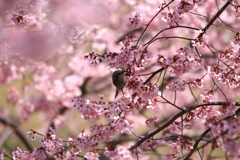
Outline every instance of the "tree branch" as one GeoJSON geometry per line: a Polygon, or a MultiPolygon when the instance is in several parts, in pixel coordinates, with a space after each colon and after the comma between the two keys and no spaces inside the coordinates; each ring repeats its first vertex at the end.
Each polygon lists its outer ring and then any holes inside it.
{"type": "MultiPolygon", "coordinates": [[[[131,150],[139,146],[145,141],[151,137],[152,137],[163,130],[164,129],[168,127],[170,125],[176,120],[180,117],[184,115],[186,113],[197,108],[204,106],[221,105],[230,105],[231,102],[209,102],[211,103],[200,104],[194,105],[187,108],[181,111],[175,115],[166,123],[154,131],[143,138],[142,138],[129,149],[131,150]]],[[[240,102],[236,102],[235,104],[236,106],[240,106],[240,102]]],[[[236,113],[238,111],[237,109],[236,113]]]]}
{"type": "Polygon", "coordinates": [[[28,150],[33,150],[33,147],[32,146],[28,141],[26,137],[27,136],[23,134],[18,128],[18,122],[12,122],[8,120],[0,115],[0,122],[12,128],[15,133],[23,143],[26,147],[28,150]]]}

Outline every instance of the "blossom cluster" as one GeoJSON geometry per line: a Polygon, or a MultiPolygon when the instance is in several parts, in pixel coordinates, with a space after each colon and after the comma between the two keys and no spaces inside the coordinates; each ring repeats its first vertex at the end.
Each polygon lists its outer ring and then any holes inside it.
{"type": "Polygon", "coordinates": [[[181,0],[178,5],[173,11],[168,13],[167,16],[162,18],[163,21],[167,23],[172,27],[177,25],[180,20],[181,20],[183,15],[188,12],[194,8],[196,4],[200,4],[202,0],[198,1],[193,0],[191,4],[190,2],[183,0],[181,0]]]}
{"type": "Polygon", "coordinates": [[[209,1],[195,0],[165,1],[153,0],[149,1],[129,0],[116,1],[110,0],[71,0],[67,1],[28,0],[0,1],[0,90],[2,91],[0,124],[3,145],[0,151],[0,159],[9,158],[18,160],[23,159],[53,159],[74,160],[80,158],[91,160],[103,159],[103,155],[111,160],[124,159],[154,159],[165,159],[169,160],[184,159],[211,159],[214,154],[214,150],[222,151],[226,159],[239,159],[240,155],[240,132],[239,107],[240,61],[239,10],[239,5],[232,1],[209,1]],[[124,70],[124,78],[126,82],[121,94],[116,99],[112,99],[116,88],[112,83],[112,72],[120,69],[124,70]],[[20,140],[21,145],[13,143],[10,150],[8,143],[9,137],[20,140]],[[26,136],[32,141],[36,141],[33,147],[24,137],[25,130],[29,131],[26,136]],[[20,146],[24,145],[28,148],[24,151],[20,146]]]}
{"type": "Polygon", "coordinates": [[[193,52],[193,48],[190,47],[190,46],[186,46],[188,47],[180,48],[181,49],[177,50],[177,54],[171,57],[169,57],[165,58],[164,56],[160,55],[158,55],[157,63],[163,68],[170,67],[172,68],[171,73],[172,71],[172,76],[179,76],[187,72],[189,72],[201,66],[202,63],[203,65],[203,60],[196,54],[193,52]]]}
{"type": "Polygon", "coordinates": [[[152,53],[147,50],[146,47],[142,46],[140,46],[132,45],[133,42],[135,37],[134,35],[131,35],[126,37],[125,41],[120,43],[121,47],[120,52],[107,52],[104,57],[106,59],[106,63],[112,68],[119,68],[123,67],[127,68],[128,67],[132,72],[133,75],[134,71],[138,73],[142,70],[151,62],[152,54],[152,53]]]}
{"type": "Polygon", "coordinates": [[[215,78],[222,84],[228,85],[231,88],[238,88],[239,86],[240,77],[239,75],[240,67],[238,63],[239,63],[240,47],[239,42],[240,44],[240,41],[236,39],[236,36],[235,39],[232,43],[231,41],[231,46],[224,51],[220,52],[219,55],[220,61],[222,64],[223,65],[213,66],[209,66],[208,69],[209,74],[215,78]]]}
{"type": "Polygon", "coordinates": [[[129,21],[127,25],[130,29],[131,28],[136,29],[137,28],[141,25],[143,17],[142,19],[142,17],[140,13],[135,13],[134,17],[133,18],[129,18],[129,21]]]}

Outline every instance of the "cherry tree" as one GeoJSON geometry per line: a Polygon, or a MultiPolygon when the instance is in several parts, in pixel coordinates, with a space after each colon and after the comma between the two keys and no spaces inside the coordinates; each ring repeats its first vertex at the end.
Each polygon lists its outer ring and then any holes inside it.
{"type": "Polygon", "coordinates": [[[0,151],[0,159],[62,159],[66,160],[83,159],[93,160],[104,159],[116,160],[121,159],[166,159],[170,160],[185,159],[240,159],[240,104],[239,100],[240,92],[240,37],[239,2],[235,0],[211,0],[207,1],[201,0],[129,0],[115,1],[111,0],[97,1],[72,0],[61,2],[57,0],[20,0],[16,2],[6,1],[0,1],[0,65],[0,77],[2,97],[0,120],[1,124],[0,151]],[[115,71],[120,71],[124,78],[123,89],[115,99],[116,86],[113,85],[112,76],[115,71]],[[13,138],[18,144],[10,143],[13,138]]]}

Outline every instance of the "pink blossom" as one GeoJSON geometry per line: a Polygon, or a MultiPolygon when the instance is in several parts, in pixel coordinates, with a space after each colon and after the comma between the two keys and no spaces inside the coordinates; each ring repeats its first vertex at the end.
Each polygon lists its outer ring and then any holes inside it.
{"type": "Polygon", "coordinates": [[[229,68],[225,68],[214,66],[209,66],[208,69],[209,74],[216,78],[217,78],[218,81],[222,84],[226,84],[231,88],[237,88],[239,85],[238,81],[240,80],[240,76],[237,75],[234,71],[234,69],[229,68]]]}
{"type": "Polygon", "coordinates": [[[36,133],[32,131],[31,132],[27,132],[27,137],[32,141],[36,141],[36,138],[34,134],[36,133]]]}
{"type": "Polygon", "coordinates": [[[27,8],[23,6],[19,6],[13,11],[15,12],[11,15],[11,19],[15,25],[25,25],[26,21],[24,18],[26,18],[23,16],[27,15],[28,11],[27,13],[27,8]]]}
{"type": "Polygon", "coordinates": [[[176,9],[176,12],[180,13],[178,14],[183,14],[193,9],[195,4],[194,5],[194,0],[192,4],[186,1],[182,0],[181,0],[179,4],[176,9]]]}
{"type": "Polygon", "coordinates": [[[158,117],[154,117],[149,119],[145,122],[147,126],[147,127],[152,128],[154,124],[154,123],[159,122],[160,119],[158,117]]]}
{"type": "Polygon", "coordinates": [[[46,155],[45,155],[43,150],[39,149],[34,149],[32,152],[22,151],[18,146],[17,150],[12,152],[13,158],[15,160],[20,160],[18,159],[24,160],[33,159],[37,158],[35,159],[45,159],[46,157],[46,155]]]}
{"type": "Polygon", "coordinates": [[[112,160],[117,160],[119,159],[128,160],[133,158],[131,153],[126,146],[123,146],[119,145],[115,147],[108,146],[110,147],[105,147],[104,151],[104,155],[105,155],[111,159],[112,160]]]}
{"type": "Polygon", "coordinates": [[[36,149],[36,147],[32,153],[32,158],[39,159],[45,159],[46,158],[46,154],[45,154],[44,150],[40,149],[36,149]]]}
{"type": "Polygon", "coordinates": [[[100,104],[92,102],[94,103],[92,103],[88,100],[82,99],[79,97],[75,97],[72,101],[75,103],[73,107],[78,111],[81,113],[82,113],[83,118],[88,119],[100,119],[99,114],[101,114],[103,110],[103,106],[100,104]]]}
{"type": "Polygon", "coordinates": [[[0,160],[4,160],[4,150],[1,149],[0,152],[0,160]]]}
{"type": "Polygon", "coordinates": [[[189,81],[190,86],[194,87],[203,88],[203,84],[204,80],[202,79],[198,79],[194,80],[190,82],[189,81]]]}
{"type": "Polygon", "coordinates": [[[20,94],[17,88],[13,87],[9,88],[8,89],[8,99],[7,97],[8,102],[14,105],[15,105],[19,102],[20,98],[20,94]]]}
{"type": "Polygon", "coordinates": [[[99,65],[99,64],[102,59],[95,51],[90,52],[87,56],[86,54],[84,57],[85,60],[89,60],[90,61],[90,65],[92,66],[96,66],[99,65]]]}
{"type": "Polygon", "coordinates": [[[0,57],[0,82],[3,83],[8,83],[16,79],[22,78],[21,77],[21,73],[24,69],[24,67],[20,67],[19,65],[19,67],[14,64],[16,62],[13,60],[5,60],[4,58],[0,57]]]}
{"type": "Polygon", "coordinates": [[[129,124],[129,122],[125,119],[120,118],[116,120],[115,125],[116,129],[120,131],[122,133],[129,133],[131,130],[131,124],[129,124]]]}
{"type": "Polygon", "coordinates": [[[222,149],[223,147],[223,151],[229,155],[239,156],[240,154],[240,149],[239,151],[240,145],[240,143],[233,140],[226,140],[226,141],[223,146],[222,149]]]}
{"type": "Polygon", "coordinates": [[[98,159],[99,155],[97,153],[89,152],[87,152],[84,157],[88,160],[98,160],[99,158],[98,159]]]}
{"type": "Polygon", "coordinates": [[[176,156],[173,154],[167,154],[166,156],[167,160],[177,160],[176,156]]]}
{"type": "Polygon", "coordinates": [[[194,54],[192,48],[188,47],[183,47],[185,48],[180,48],[177,52],[177,56],[176,54],[173,58],[173,62],[175,62],[170,66],[174,69],[172,71],[173,75],[179,76],[185,73],[197,68],[197,67],[201,65],[202,61],[198,56],[194,54]]]}
{"type": "Polygon", "coordinates": [[[81,77],[79,77],[80,79],[88,77],[103,77],[109,74],[109,73],[107,70],[106,66],[102,65],[99,63],[101,58],[103,57],[99,57],[95,51],[93,51],[86,55],[82,54],[84,53],[79,52],[74,56],[71,59],[68,64],[69,68],[75,72],[75,74],[79,75],[81,77]],[[91,66],[91,63],[93,63],[93,66],[91,66]],[[90,73],[89,70],[92,70],[90,73]],[[89,64],[90,61],[90,66],[89,64]],[[80,62],[82,63],[79,63],[80,62]]]}
{"type": "Polygon", "coordinates": [[[199,95],[202,97],[202,101],[205,102],[211,102],[213,98],[213,91],[211,90],[207,91],[204,92],[206,93],[199,95]]]}
{"type": "Polygon", "coordinates": [[[169,130],[171,133],[180,134],[183,129],[182,123],[180,122],[174,122],[169,126],[169,130]]]}
{"type": "MultiPolygon", "coordinates": [[[[207,45],[208,37],[206,34],[203,34],[203,35],[195,40],[192,41],[192,46],[200,48],[201,47],[205,47],[207,45]]],[[[202,32],[201,30],[200,32],[202,32]]]]}
{"type": "Polygon", "coordinates": [[[215,139],[212,144],[212,150],[214,150],[219,147],[220,143],[219,145],[219,141],[218,143],[215,139]]]}
{"type": "Polygon", "coordinates": [[[185,139],[180,137],[178,138],[178,142],[180,145],[182,150],[191,151],[193,148],[193,142],[191,140],[187,139],[185,139]]]}
{"type": "Polygon", "coordinates": [[[40,142],[41,146],[50,154],[50,153],[60,151],[62,146],[62,141],[61,139],[57,139],[56,136],[57,135],[52,134],[52,135],[45,137],[41,137],[40,142]]]}
{"type": "Polygon", "coordinates": [[[158,143],[154,140],[151,138],[149,138],[149,139],[145,141],[142,145],[142,148],[145,149],[149,150],[150,149],[158,147],[158,143]]]}
{"type": "Polygon", "coordinates": [[[17,5],[12,14],[10,15],[9,16],[15,25],[20,26],[27,30],[31,30],[38,31],[42,29],[42,25],[44,24],[44,18],[46,17],[46,13],[44,7],[48,6],[47,5],[45,2],[41,1],[41,2],[39,1],[38,3],[25,5],[17,5]]]}
{"type": "Polygon", "coordinates": [[[66,156],[64,160],[75,160],[76,158],[76,154],[77,156],[78,152],[75,152],[73,153],[69,151],[67,151],[66,156]]]}
{"type": "Polygon", "coordinates": [[[185,150],[190,151],[192,148],[193,150],[193,145],[191,140],[181,138],[180,136],[178,139],[178,142],[174,143],[172,143],[170,144],[171,150],[172,153],[175,154],[179,153],[181,150],[185,150]]]}
{"type": "Polygon", "coordinates": [[[190,111],[186,116],[187,117],[183,120],[184,128],[188,130],[189,130],[194,128],[196,124],[198,119],[197,116],[196,116],[194,111],[190,111]]]}
{"type": "Polygon", "coordinates": [[[170,90],[173,91],[184,91],[185,89],[185,83],[179,79],[175,81],[174,81],[172,85],[166,87],[170,90]]]}
{"type": "Polygon", "coordinates": [[[142,21],[142,19],[143,19],[141,14],[139,13],[135,13],[134,17],[133,18],[129,18],[129,21],[127,25],[129,28],[133,28],[133,29],[137,28],[141,25],[142,21]]]}
{"type": "Polygon", "coordinates": [[[172,13],[168,13],[166,17],[162,17],[162,19],[163,21],[168,23],[171,27],[175,26],[179,23],[182,18],[183,14],[184,14],[193,9],[195,5],[195,0],[192,4],[186,1],[182,0],[181,0],[178,5],[172,13]]]}
{"type": "Polygon", "coordinates": [[[162,67],[165,68],[169,66],[173,63],[173,58],[169,56],[166,58],[162,55],[158,55],[157,63],[162,67]]]}
{"type": "Polygon", "coordinates": [[[12,152],[13,158],[15,160],[21,159],[25,160],[29,159],[30,155],[30,153],[23,151],[18,147],[17,150],[12,152]]]}
{"type": "Polygon", "coordinates": [[[65,54],[71,54],[74,50],[72,45],[63,45],[58,51],[58,52],[60,55],[65,54]]]}
{"type": "Polygon", "coordinates": [[[171,152],[174,154],[179,153],[181,149],[181,145],[180,147],[179,143],[172,143],[170,144],[171,152]]]}
{"type": "Polygon", "coordinates": [[[33,113],[35,109],[35,106],[34,105],[30,103],[25,101],[21,101],[20,104],[22,106],[20,115],[19,116],[21,121],[25,121],[28,120],[29,117],[31,113],[33,113]]]}
{"type": "Polygon", "coordinates": [[[234,114],[235,112],[236,107],[234,102],[229,105],[222,106],[222,107],[219,111],[221,116],[224,117],[230,116],[234,114]]]}

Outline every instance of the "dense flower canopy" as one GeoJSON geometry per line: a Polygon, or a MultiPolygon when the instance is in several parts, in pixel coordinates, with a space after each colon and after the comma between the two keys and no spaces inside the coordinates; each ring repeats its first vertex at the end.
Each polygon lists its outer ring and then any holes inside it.
{"type": "Polygon", "coordinates": [[[62,159],[66,160],[85,159],[91,160],[106,159],[116,160],[147,159],[166,159],[170,160],[185,159],[240,159],[240,98],[240,21],[239,2],[235,0],[122,0],[115,1],[111,0],[70,0],[66,1],[52,0],[19,0],[17,1],[0,1],[0,88],[2,96],[0,122],[1,135],[0,140],[0,159],[9,158],[18,160],[31,159],[62,159]],[[123,80],[113,84],[111,80],[118,78],[114,72],[119,70],[123,80]],[[121,93],[114,99],[116,84],[124,87],[121,93]]]}

